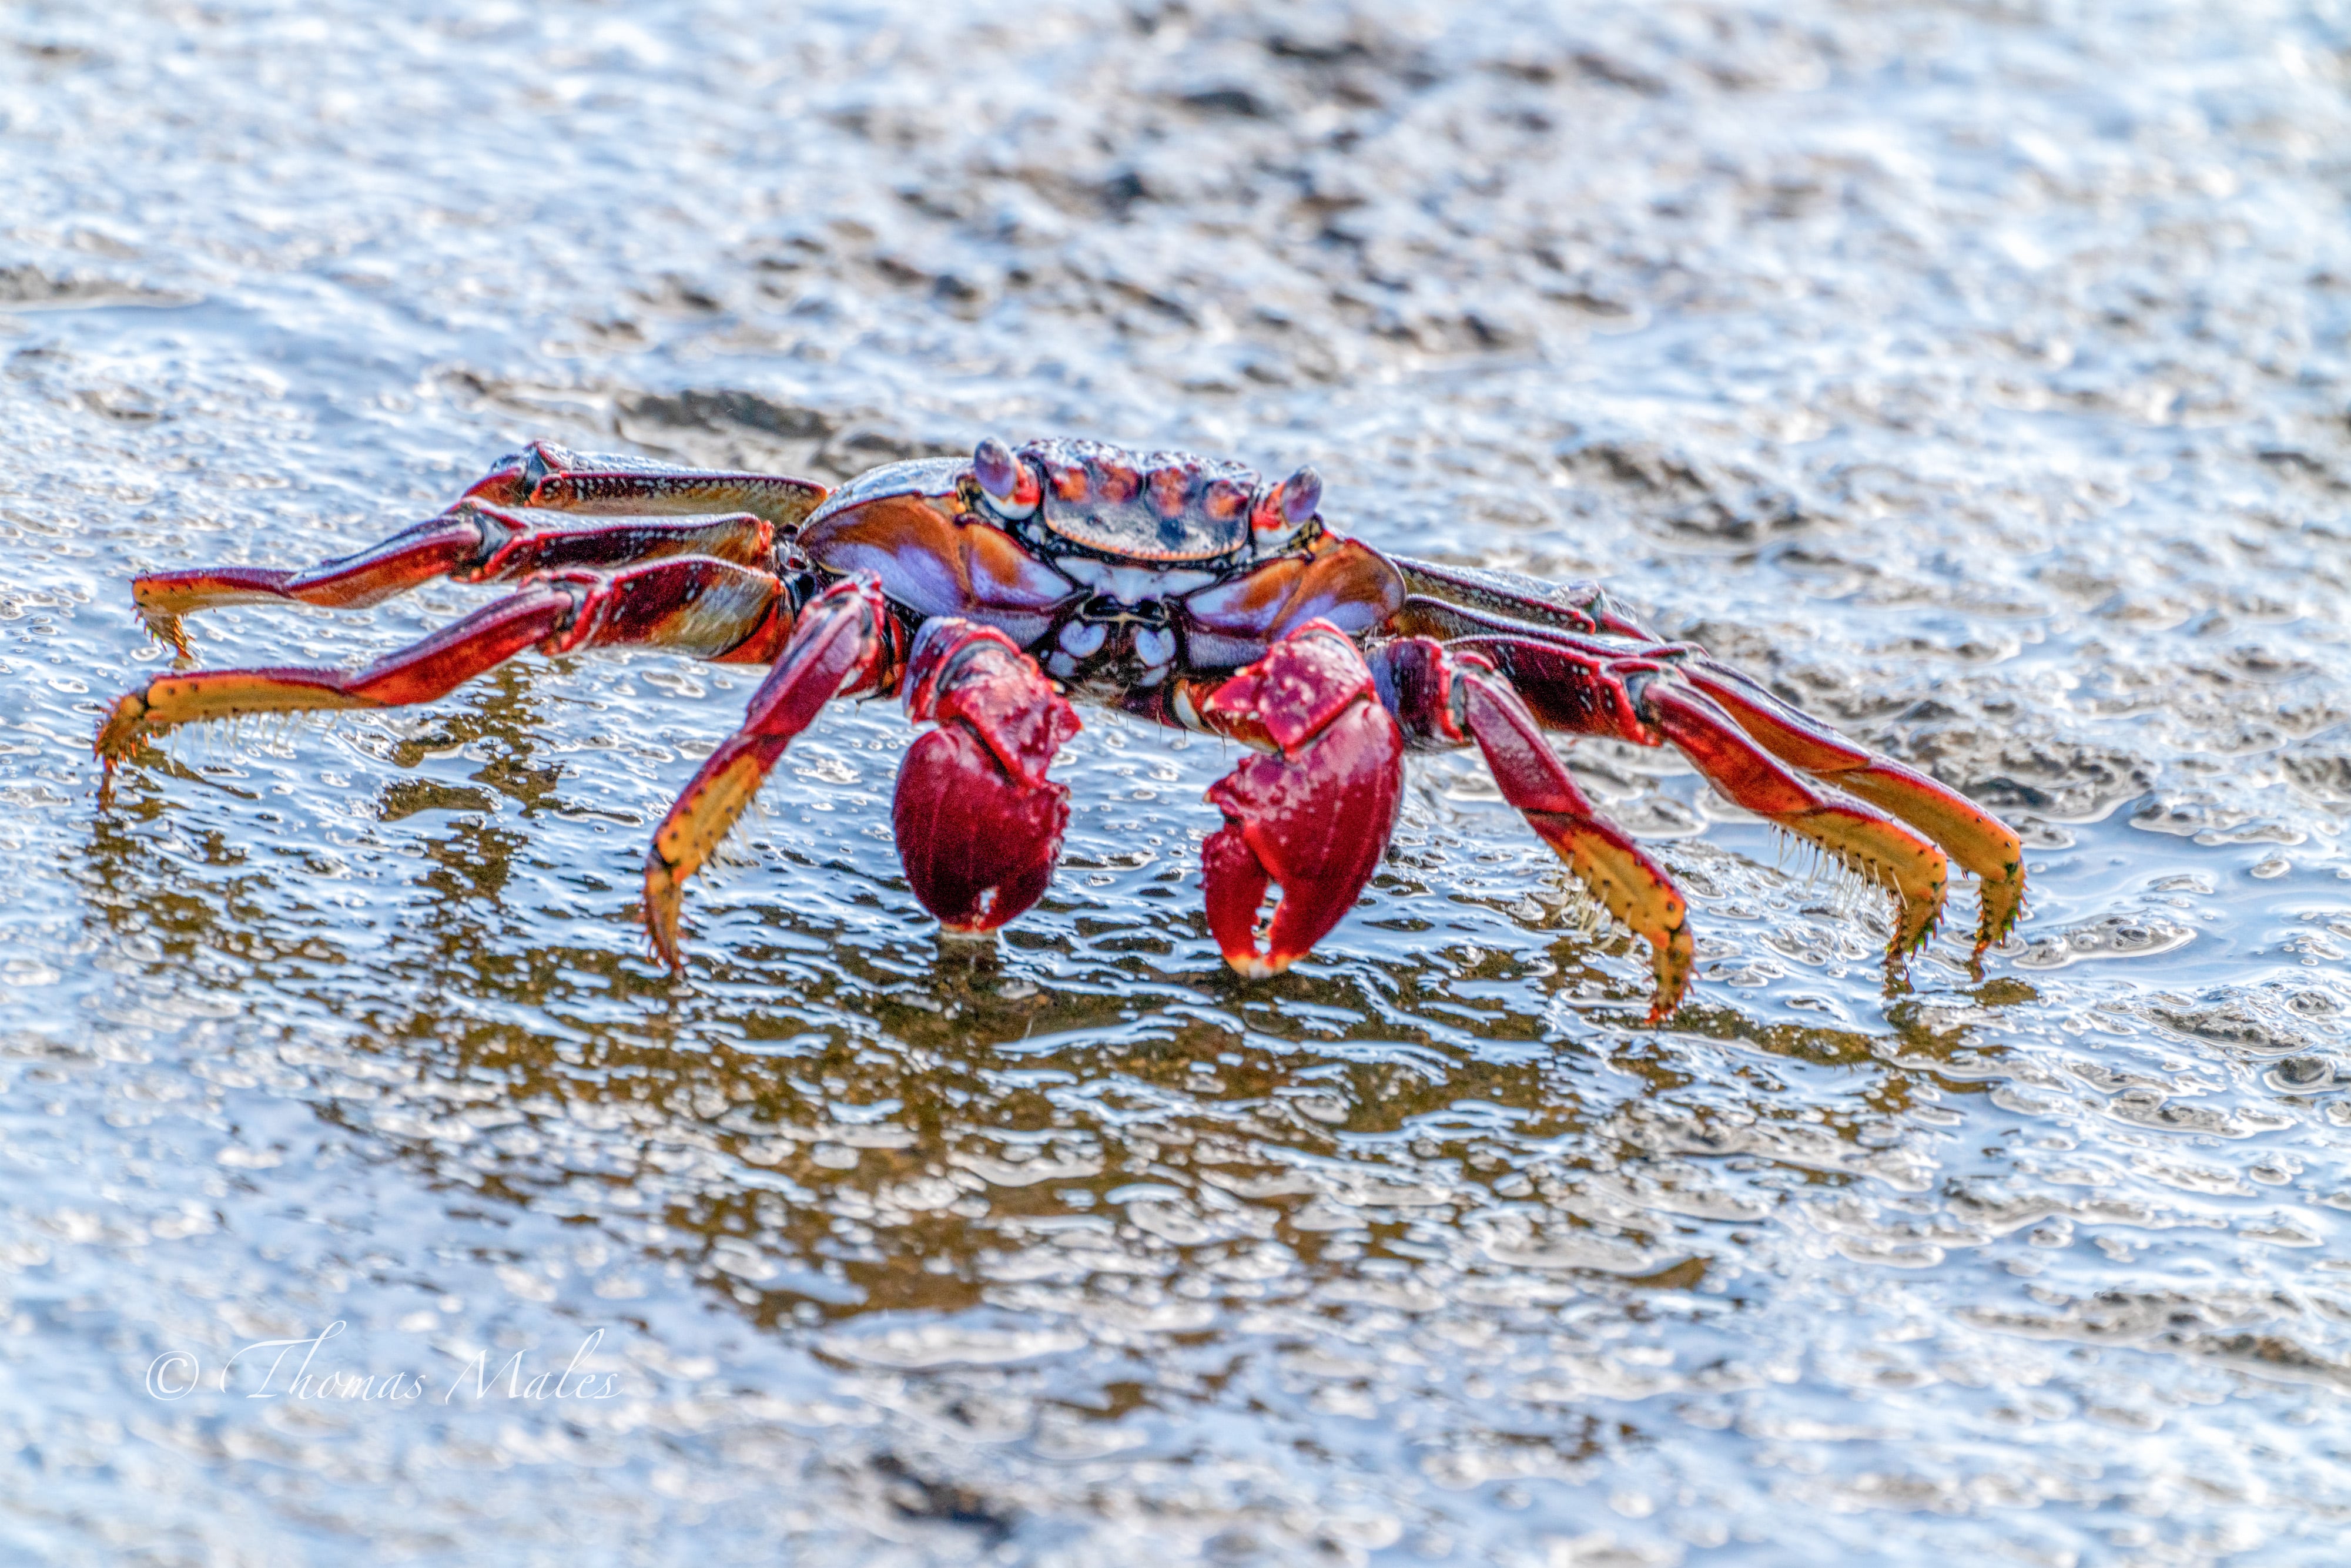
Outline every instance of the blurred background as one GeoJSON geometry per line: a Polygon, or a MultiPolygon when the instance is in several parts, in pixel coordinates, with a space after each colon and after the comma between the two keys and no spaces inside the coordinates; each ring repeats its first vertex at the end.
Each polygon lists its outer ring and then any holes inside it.
{"type": "MultiPolygon", "coordinates": [[[[2330,4],[26,4],[0,22],[0,1542],[39,1563],[2333,1563],[2351,1510],[2350,1091],[2350,528],[2351,15],[2330,4]],[[1221,750],[1092,714],[1065,766],[1077,811],[1056,892],[990,949],[942,946],[899,875],[886,800],[906,730],[891,705],[831,712],[776,775],[736,873],[695,886],[687,982],[647,963],[633,904],[649,826],[739,713],[749,679],[658,655],[521,661],[429,708],[181,738],[99,804],[88,738],[104,701],[162,665],[129,611],[132,571],[193,561],[305,563],[426,516],[525,438],[834,477],[987,434],[1081,434],[1322,469],[1339,526],[1410,553],[1605,580],[1659,624],[2007,814],[2032,844],[2032,915],[1976,982],[1962,964],[1973,889],[1900,994],[1880,984],[1884,915],[1656,754],[1579,744],[1576,771],[1692,893],[1701,978],[1670,1029],[1645,1029],[1642,952],[1595,918],[1469,758],[1416,762],[1399,841],[1364,904],[1290,976],[1240,984],[1205,935],[1196,862],[1221,750]],[[310,1370],[421,1385],[409,1398],[292,1397],[236,1351],[329,1328],[310,1370]],[[609,1381],[609,1398],[529,1392],[570,1364],[609,1381]]],[[[198,628],[207,664],[361,663],[481,601],[449,584],[360,613],[234,610],[198,628]]]]}

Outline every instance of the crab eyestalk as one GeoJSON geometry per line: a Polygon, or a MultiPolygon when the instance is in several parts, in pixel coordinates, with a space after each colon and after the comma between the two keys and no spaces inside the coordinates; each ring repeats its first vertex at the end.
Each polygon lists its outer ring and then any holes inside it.
{"type": "Polygon", "coordinates": [[[1034,513],[1041,498],[1041,490],[1035,476],[1001,439],[990,435],[978,442],[973,455],[973,476],[995,512],[1008,520],[1019,520],[1034,513]]]}
{"type": "Polygon", "coordinates": [[[1324,485],[1318,472],[1311,465],[1303,465],[1280,483],[1264,491],[1252,510],[1250,519],[1253,537],[1260,552],[1281,548],[1308,528],[1316,517],[1324,485]]]}

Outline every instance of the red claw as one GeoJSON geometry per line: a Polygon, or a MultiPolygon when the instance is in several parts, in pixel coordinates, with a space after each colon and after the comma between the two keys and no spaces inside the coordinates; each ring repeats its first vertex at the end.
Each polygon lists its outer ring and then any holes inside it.
{"type": "Polygon", "coordinates": [[[1219,687],[1197,710],[1204,723],[1220,733],[1272,749],[1244,762],[1207,792],[1228,820],[1202,847],[1209,925],[1231,967],[1249,978],[1275,976],[1310,951],[1352,906],[1381,860],[1401,808],[1403,737],[1375,695],[1369,670],[1351,640],[1326,622],[1304,624],[1219,687]],[[1280,884],[1281,897],[1259,945],[1259,909],[1270,882],[1280,884]]]}
{"type": "Polygon", "coordinates": [[[991,931],[1018,916],[1041,897],[1050,883],[1069,817],[1068,789],[1045,778],[1056,750],[1081,727],[1077,716],[1027,654],[998,631],[951,617],[926,622],[917,640],[904,685],[908,717],[939,723],[910,748],[900,770],[893,807],[895,834],[904,867],[919,902],[948,928],[965,932],[991,931]]]}

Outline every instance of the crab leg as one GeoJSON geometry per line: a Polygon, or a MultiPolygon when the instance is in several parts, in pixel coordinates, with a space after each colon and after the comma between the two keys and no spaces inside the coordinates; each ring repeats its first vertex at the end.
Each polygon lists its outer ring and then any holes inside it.
{"type": "Polygon", "coordinates": [[[785,607],[778,580],[768,573],[706,558],[688,558],[601,575],[583,571],[548,576],[406,648],[356,672],[299,667],[208,670],[160,675],[117,701],[99,729],[94,747],[109,770],[147,739],[182,724],[260,713],[396,706],[429,702],[535,644],[551,655],[593,646],[658,646],[707,657],[755,661],[771,655],[785,607]]]}
{"type": "Polygon", "coordinates": [[[1980,881],[1980,912],[1972,959],[2010,933],[2022,911],[2023,893],[2022,845],[2014,831],[1959,793],[1918,771],[1866,751],[1769,693],[1759,683],[1689,645],[1666,643],[1596,585],[1557,586],[1505,571],[1397,559],[1410,595],[1393,623],[1396,630],[1484,649],[1513,677],[1548,726],[1588,730],[1587,710],[1604,706],[1573,672],[1557,681],[1520,664],[1587,664],[1633,653],[1656,659],[1706,695],[1776,758],[1858,796],[1925,832],[1980,881]]]}
{"type": "Polygon", "coordinates": [[[1428,638],[1410,638],[1381,645],[1370,657],[1383,701],[1396,713],[1405,735],[1418,745],[1438,747],[1478,744],[1502,794],[1612,915],[1649,944],[1655,985],[1649,1022],[1659,1022],[1678,1007],[1695,964],[1685,902],[1667,876],[1623,830],[1598,815],[1541,735],[1536,717],[1489,661],[1475,653],[1455,653],[1428,638]]]}
{"type": "Polygon", "coordinates": [[[1545,727],[1613,737],[1643,745],[1673,744],[1731,801],[1813,842],[1846,868],[1891,892],[1897,902],[1896,929],[1888,949],[1889,966],[1925,942],[1939,917],[1949,873],[1945,852],[1872,805],[1824,796],[1776,758],[1706,693],[1684,679],[1679,650],[1615,640],[1522,635],[1468,637],[1447,645],[1457,657],[1472,652],[1493,661],[1545,727]]]}
{"type": "Polygon", "coordinates": [[[788,535],[822,502],[830,491],[820,484],[783,476],[685,469],[627,455],[580,454],[544,440],[501,459],[465,495],[496,504],[595,515],[705,515],[742,511],[759,517],[788,535]]]}
{"type": "Polygon", "coordinates": [[[894,832],[903,864],[920,903],[952,931],[985,932],[1004,925],[1035,904],[1050,883],[1069,817],[1068,788],[1045,777],[1056,749],[1081,728],[1074,708],[1055,691],[1035,662],[1001,632],[949,616],[926,622],[914,641],[904,682],[908,717],[938,722],[909,749],[900,770],[893,805],[894,832]]]}
{"type": "Polygon", "coordinates": [[[1914,825],[1932,838],[1980,881],[1980,915],[1971,957],[1979,964],[1985,950],[2010,933],[2022,911],[2023,889],[2022,845],[2014,831],[1950,788],[1915,769],[1865,750],[1774,696],[1750,677],[1709,659],[1694,659],[1677,666],[1681,676],[1720,706],[1743,730],[1784,762],[1820,777],[1914,825]]]}
{"type": "Polygon", "coordinates": [[[1476,634],[1529,631],[1604,634],[1656,643],[1656,636],[1596,582],[1559,584],[1498,569],[1445,565],[1392,557],[1407,590],[1407,599],[1394,625],[1399,631],[1445,641],[1476,634]]]}
{"type": "Polygon", "coordinates": [[[808,601],[791,622],[780,652],[770,652],[775,665],[749,702],[743,726],[707,758],[658,828],[646,857],[644,915],[653,947],[672,969],[683,971],[678,936],[684,883],[708,859],[746,809],[789,744],[836,695],[885,690],[898,678],[904,649],[903,634],[875,579],[862,574],[838,582],[808,601]]]}
{"type": "Polygon", "coordinates": [[[370,549],[301,570],[232,566],[188,569],[141,574],[131,580],[135,605],[152,633],[184,655],[191,651],[181,615],[205,608],[273,601],[362,608],[439,576],[459,570],[484,552],[484,530],[468,512],[455,511],[416,525],[370,549]]]}
{"type": "Polygon", "coordinates": [[[191,651],[183,614],[230,604],[287,601],[338,608],[363,608],[444,575],[472,582],[514,580],[532,570],[571,566],[617,566],[687,554],[710,555],[747,566],[768,565],[778,529],[789,533],[826,495],[822,486],[780,476],[687,471],[617,456],[585,456],[541,442],[497,465],[448,510],[362,550],[302,569],[213,567],[142,574],[133,580],[133,600],[151,631],[184,656],[191,651]],[[611,517],[600,525],[553,527],[513,508],[611,517]]]}
{"type": "Polygon", "coordinates": [[[1755,742],[1722,708],[1703,693],[1661,678],[1646,685],[1638,700],[1651,723],[1733,802],[1816,844],[1844,867],[1895,894],[1896,925],[1886,953],[1889,967],[1927,942],[1939,920],[1949,875],[1945,852],[1871,805],[1825,797],[1755,742]]]}
{"type": "Polygon", "coordinates": [[[1328,622],[1308,621],[1195,705],[1201,727],[1266,748],[1210,788],[1207,799],[1223,810],[1228,823],[1203,843],[1207,921],[1228,964],[1246,977],[1277,976],[1312,948],[1354,903],[1384,853],[1401,806],[1403,736],[1374,692],[1371,673],[1353,642],[1328,622]],[[1282,894],[1259,945],[1260,904],[1270,883],[1279,883],[1282,894]]]}
{"type": "Polygon", "coordinates": [[[772,554],[773,525],[751,514],[690,519],[640,517],[579,528],[552,528],[468,498],[441,516],[423,522],[370,549],[300,570],[241,567],[203,568],[141,575],[132,580],[134,601],[152,632],[184,654],[190,651],[183,614],[224,605],[279,601],[337,608],[363,608],[442,576],[475,583],[517,580],[534,571],[563,568],[624,565],[685,555],[707,556],[753,567],[765,565],[772,554]]]}

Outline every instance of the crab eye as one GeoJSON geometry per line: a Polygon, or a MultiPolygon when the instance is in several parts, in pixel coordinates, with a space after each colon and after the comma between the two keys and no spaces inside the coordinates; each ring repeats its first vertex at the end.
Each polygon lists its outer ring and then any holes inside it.
{"type": "Polygon", "coordinates": [[[972,466],[973,476],[995,510],[1005,518],[1016,520],[1034,513],[1041,496],[1037,479],[1001,440],[991,435],[980,441],[975,449],[972,466]]]}
{"type": "Polygon", "coordinates": [[[973,460],[974,476],[983,490],[994,499],[1008,500],[1012,498],[1017,480],[1017,471],[1012,452],[1000,439],[991,435],[981,440],[975,449],[973,460]]]}
{"type": "Polygon", "coordinates": [[[1323,485],[1318,472],[1310,465],[1301,467],[1284,481],[1263,493],[1251,514],[1252,530],[1261,542],[1277,542],[1299,531],[1316,517],[1323,485]]]}
{"type": "Polygon", "coordinates": [[[1285,517],[1292,526],[1301,526],[1316,515],[1322,491],[1322,482],[1318,472],[1310,465],[1300,467],[1282,486],[1282,511],[1285,517]]]}

